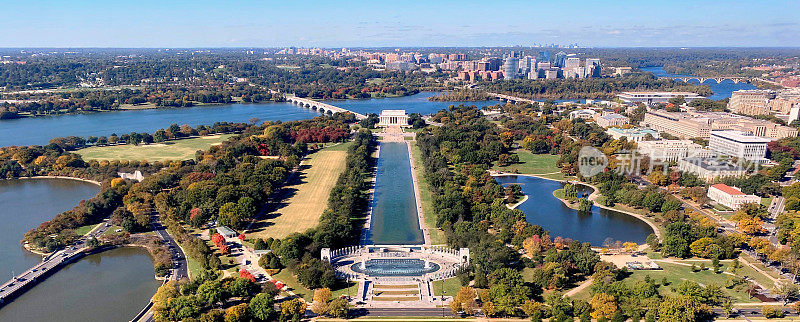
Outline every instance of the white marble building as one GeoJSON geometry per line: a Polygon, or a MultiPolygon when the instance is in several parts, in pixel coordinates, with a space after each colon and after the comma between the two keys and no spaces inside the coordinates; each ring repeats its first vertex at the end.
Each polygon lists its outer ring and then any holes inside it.
{"type": "Polygon", "coordinates": [[[400,126],[402,127],[409,126],[408,121],[408,116],[405,110],[382,110],[379,116],[379,123],[376,125],[385,127],[392,126],[400,126]]]}

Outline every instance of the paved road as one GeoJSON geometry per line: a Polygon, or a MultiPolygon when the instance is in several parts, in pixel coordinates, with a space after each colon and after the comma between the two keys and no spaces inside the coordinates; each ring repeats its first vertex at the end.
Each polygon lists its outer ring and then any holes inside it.
{"type": "Polygon", "coordinates": [[[47,277],[50,272],[64,264],[68,263],[81,255],[82,252],[89,249],[88,242],[91,238],[102,235],[109,227],[105,224],[101,224],[96,228],[67,247],[43,258],[43,261],[3,284],[0,288],[0,304],[5,303],[18,292],[23,292],[26,286],[37,281],[47,277]]]}
{"type": "Polygon", "coordinates": [[[171,235],[166,230],[160,220],[160,216],[157,214],[153,214],[151,222],[151,227],[158,237],[167,244],[174,265],[170,275],[170,279],[179,280],[185,278],[189,278],[188,271],[188,266],[185,254],[171,235]]]}
{"type": "MultiPolygon", "coordinates": [[[[180,280],[185,278],[189,278],[188,271],[188,265],[185,254],[171,235],[166,230],[160,220],[160,216],[158,213],[154,213],[151,217],[151,228],[162,241],[164,241],[169,249],[173,264],[173,268],[168,275],[169,280],[180,280]]],[[[148,302],[142,311],[146,311],[140,316],[134,317],[133,321],[153,321],[152,302],[148,302]]]]}
{"type": "Polygon", "coordinates": [[[447,317],[453,317],[452,311],[448,308],[356,308],[351,311],[353,316],[365,316],[367,315],[371,317],[447,317]]]}

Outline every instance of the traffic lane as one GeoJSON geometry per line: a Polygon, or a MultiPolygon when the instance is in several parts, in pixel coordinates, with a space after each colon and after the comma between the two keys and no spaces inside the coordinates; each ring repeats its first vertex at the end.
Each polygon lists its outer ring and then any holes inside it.
{"type": "Polygon", "coordinates": [[[358,308],[351,310],[351,314],[355,316],[389,317],[450,317],[454,316],[449,308],[358,308]]]}

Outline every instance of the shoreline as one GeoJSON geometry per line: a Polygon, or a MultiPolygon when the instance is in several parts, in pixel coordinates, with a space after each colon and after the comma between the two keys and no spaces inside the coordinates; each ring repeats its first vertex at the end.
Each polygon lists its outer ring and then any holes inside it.
{"type": "Polygon", "coordinates": [[[3,179],[6,180],[20,180],[43,179],[63,179],[80,181],[94,184],[98,186],[102,186],[102,183],[94,180],[65,176],[52,176],[49,175],[45,176],[22,177],[7,179],[3,179]]]}
{"type": "MultiPolygon", "coordinates": [[[[663,240],[662,233],[656,224],[646,217],[632,212],[616,209],[599,204],[595,200],[600,196],[599,189],[595,186],[591,184],[579,181],[573,181],[561,180],[543,177],[539,175],[527,174],[520,174],[491,171],[490,172],[491,177],[510,176],[526,176],[566,183],[572,183],[585,185],[592,188],[593,192],[588,196],[588,200],[592,201],[593,205],[600,208],[625,214],[634,217],[647,224],[653,231],[660,240],[663,240]]],[[[558,199],[570,208],[573,209],[566,200],[556,197],[558,199]]]]}
{"type": "Polygon", "coordinates": [[[509,205],[510,204],[506,204],[506,207],[509,209],[515,209],[529,199],[529,196],[527,195],[523,195],[523,198],[517,202],[513,204],[509,205]]]}

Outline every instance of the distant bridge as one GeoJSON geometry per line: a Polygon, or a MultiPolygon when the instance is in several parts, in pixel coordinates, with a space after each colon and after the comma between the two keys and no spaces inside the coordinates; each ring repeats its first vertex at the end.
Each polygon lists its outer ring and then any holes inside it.
{"type": "Polygon", "coordinates": [[[693,76],[681,77],[671,77],[668,76],[664,77],[659,78],[666,79],[679,80],[687,83],[691,80],[697,80],[700,84],[704,83],[708,80],[713,80],[718,84],[725,80],[729,80],[735,84],[742,83],[750,83],[750,79],[746,77],[697,77],[693,76]]]}
{"type": "Polygon", "coordinates": [[[318,111],[324,114],[343,113],[351,113],[355,115],[357,120],[362,120],[367,118],[365,115],[358,113],[353,112],[349,110],[339,107],[325,103],[306,98],[303,98],[295,96],[290,96],[286,95],[286,100],[290,102],[295,103],[303,107],[309,108],[313,110],[318,111]]]}
{"type": "Polygon", "coordinates": [[[501,101],[514,103],[521,102],[533,103],[537,101],[532,99],[522,98],[504,94],[494,93],[488,92],[487,95],[493,97],[497,98],[501,101]]]}

